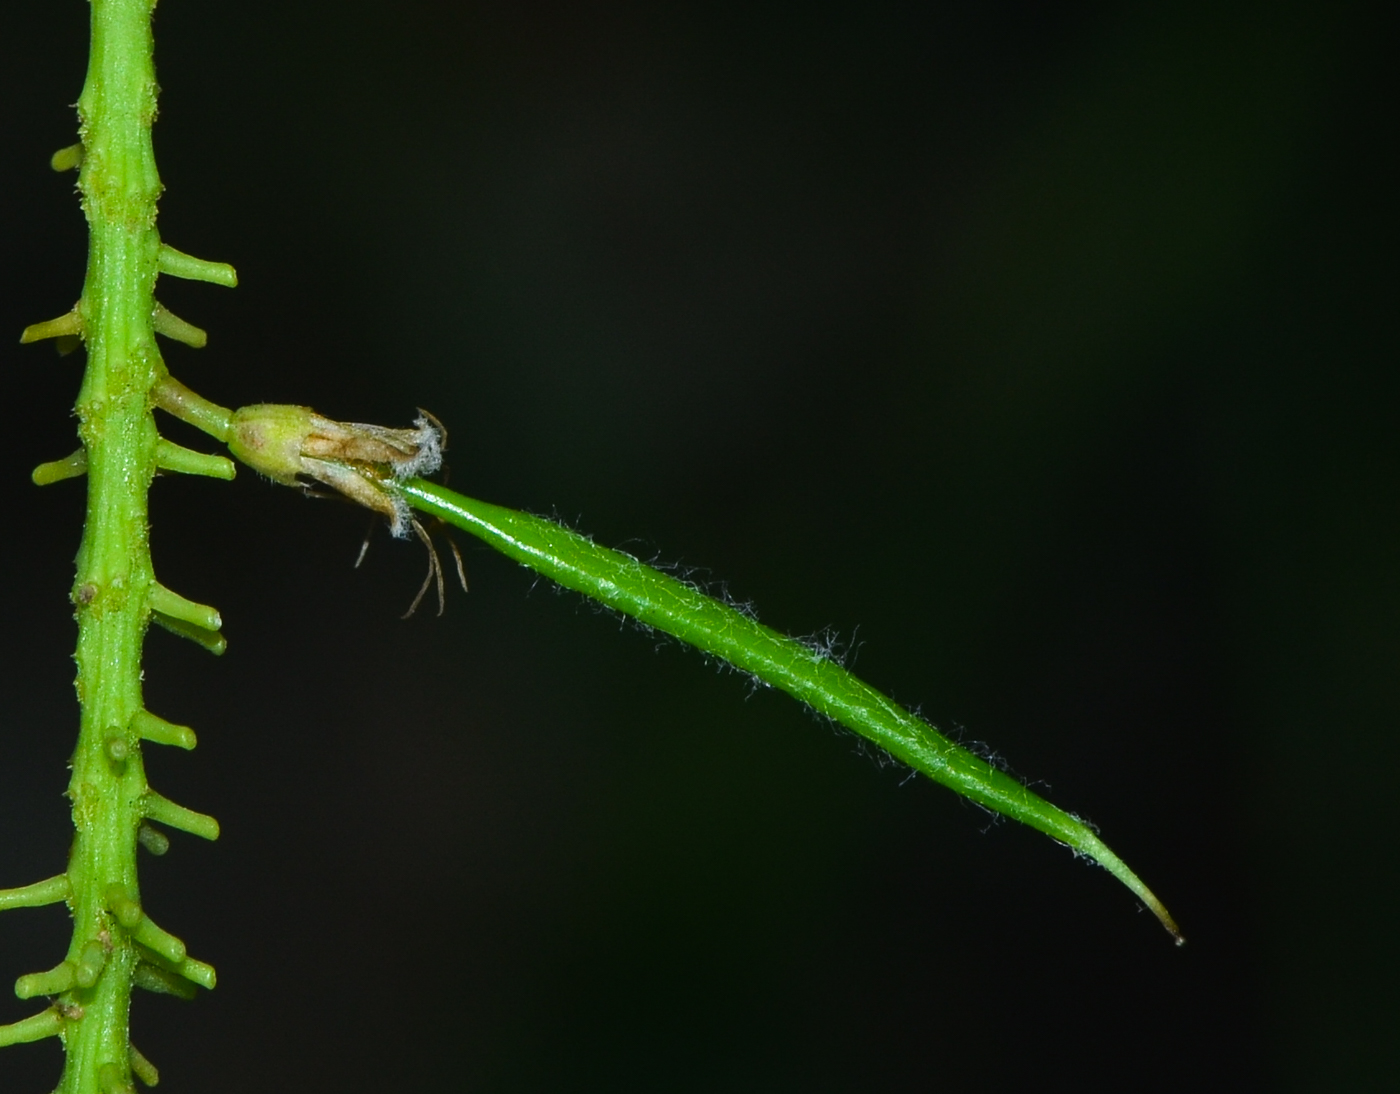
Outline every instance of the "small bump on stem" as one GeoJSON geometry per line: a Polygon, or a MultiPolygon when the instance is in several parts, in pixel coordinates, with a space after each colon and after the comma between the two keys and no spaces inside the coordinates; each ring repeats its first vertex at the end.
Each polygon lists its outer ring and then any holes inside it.
{"type": "Polygon", "coordinates": [[[191,601],[175,593],[159,583],[154,583],[151,587],[148,598],[148,607],[154,612],[203,630],[215,632],[221,628],[221,618],[217,609],[191,601]]]}
{"type": "Polygon", "coordinates": [[[134,1045],[129,1045],[129,1061],[131,1071],[136,1078],[147,1087],[156,1087],[159,1082],[159,1073],[157,1069],[134,1045]]]}
{"type": "Polygon", "coordinates": [[[80,142],[56,151],[51,157],[50,162],[51,169],[58,173],[81,168],[84,158],[84,145],[80,142]]]}
{"type": "Polygon", "coordinates": [[[15,983],[15,993],[18,998],[23,999],[60,994],[72,988],[76,980],[76,968],[72,962],[64,961],[50,970],[21,976],[15,983]]]}
{"type": "Polygon", "coordinates": [[[123,886],[116,883],[108,886],[104,894],[106,905],[122,926],[128,930],[133,930],[144,920],[144,914],[139,902],[133,900],[123,886]]]}
{"type": "Polygon", "coordinates": [[[230,481],[235,478],[236,470],[233,461],[225,457],[195,451],[161,438],[157,447],[157,467],[179,473],[209,477],[230,481]]]}
{"type": "Polygon", "coordinates": [[[50,1008],[28,1018],[6,1025],[0,1025],[0,1048],[16,1044],[29,1043],[60,1035],[63,1028],[63,1020],[56,1008],[50,1008]]]}
{"type": "Polygon", "coordinates": [[[104,751],[109,761],[119,768],[124,766],[130,755],[130,746],[127,740],[114,728],[106,737],[104,741],[104,751]]]}
{"type": "Polygon", "coordinates": [[[230,264],[198,259],[162,242],[158,254],[158,267],[161,273],[184,279],[203,281],[230,288],[236,287],[238,282],[235,269],[230,264]]]}
{"type": "Polygon", "coordinates": [[[207,332],[174,315],[158,303],[152,314],[152,327],[158,333],[173,340],[181,342],[195,348],[203,348],[208,342],[207,332]]]}
{"type": "Polygon", "coordinates": [[[80,448],[65,458],[40,464],[33,471],[31,475],[32,481],[37,485],[43,486],[86,475],[88,464],[86,449],[80,448]]]}
{"type": "Polygon", "coordinates": [[[26,886],[0,891],[0,911],[16,908],[45,906],[66,901],[72,897],[72,887],[66,874],[61,874],[26,886]]]}
{"type": "Polygon", "coordinates": [[[114,1063],[105,1063],[99,1069],[99,1083],[102,1094],[135,1094],[132,1084],[128,1081],[125,1069],[114,1063]]]}
{"type": "Polygon", "coordinates": [[[159,379],[151,390],[152,404],[221,441],[227,443],[231,435],[234,412],[204,399],[174,378],[167,374],[159,379]]]}
{"type": "Polygon", "coordinates": [[[133,716],[130,727],[142,739],[154,743],[190,750],[196,748],[197,740],[195,732],[189,727],[174,724],[143,710],[133,716]]]}
{"type": "Polygon", "coordinates": [[[163,833],[149,825],[143,824],[139,826],[137,834],[138,842],[151,854],[158,857],[166,854],[170,846],[169,838],[163,833]]]}
{"type": "Polygon", "coordinates": [[[148,791],[143,797],[143,810],[146,817],[171,827],[211,841],[219,838],[220,826],[216,819],[181,806],[153,791],[148,791]]]}
{"type": "Polygon", "coordinates": [[[173,995],[187,1001],[192,1000],[196,995],[195,985],[182,977],[152,963],[138,963],[132,974],[133,986],[155,993],[173,995]]]}
{"type": "Polygon", "coordinates": [[[184,961],[186,954],[186,946],[182,940],[159,927],[149,916],[143,916],[133,931],[133,936],[139,943],[177,965],[184,961]]]}
{"type": "Polygon", "coordinates": [[[21,334],[20,343],[27,344],[51,338],[70,337],[81,337],[83,333],[83,323],[76,307],[60,317],[28,326],[21,334]]]}
{"type": "Polygon", "coordinates": [[[85,989],[94,986],[104,970],[107,958],[106,946],[94,939],[88,942],[82,950],[75,974],[75,979],[78,986],[85,989]]]}

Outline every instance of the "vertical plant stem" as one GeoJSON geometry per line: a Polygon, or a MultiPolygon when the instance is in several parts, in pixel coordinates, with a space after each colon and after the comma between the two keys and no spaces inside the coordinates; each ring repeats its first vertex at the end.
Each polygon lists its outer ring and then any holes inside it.
{"type": "Polygon", "coordinates": [[[14,988],[20,999],[47,997],[49,1009],[0,1028],[0,1046],[61,1036],[68,1056],[57,1094],[132,1094],[132,1075],[153,1086],[158,1072],[130,1043],[129,1012],[133,985],[189,998],[196,984],[212,990],[216,971],[187,955],[184,943],[152,922],[141,903],[136,860],[138,843],[162,855],[170,841],[142,822],[150,818],[210,840],[218,837],[218,823],[150,791],[142,764],[141,741],[193,748],[194,734],[143,709],[141,652],[147,627],[153,621],[218,653],[223,649],[218,611],[187,600],[155,581],[147,536],[147,496],[156,468],[231,479],[231,461],[184,449],[159,439],[151,411],[153,386],[168,375],[154,340],[157,332],[202,346],[204,333],[164,311],[153,297],[159,272],[232,286],[237,278],[231,266],[194,258],[162,245],[156,230],[156,203],[161,190],[150,137],[156,106],[151,18],[155,0],[91,0],[90,65],[78,105],[81,143],[57,153],[51,163],[62,171],[80,165],[79,187],[89,227],[88,264],[81,299],[66,315],[27,327],[20,341],[83,339],[88,362],[75,407],[83,448],[66,459],[40,465],[32,477],[40,485],[86,474],[88,485],[86,520],[71,597],[79,624],[76,684],[82,714],[69,791],[75,834],[66,874],[0,892],[0,910],[68,901],[74,931],[66,958],[53,968],[20,976],[14,988]]]}
{"type": "Polygon", "coordinates": [[[109,912],[114,891],[140,906],[135,852],[146,784],[132,718],[142,709],[140,661],[154,579],[147,538],[147,493],[155,469],[157,438],[147,396],[162,368],[152,326],[159,240],[155,227],[159,183],[151,140],[157,93],[150,19],[155,0],[91,0],[91,60],[79,106],[84,155],[79,185],[90,230],[89,260],[79,311],[87,350],[87,366],[76,408],[87,457],[88,491],[86,521],[73,593],[79,627],[77,688],[83,714],[69,791],[76,833],[69,864],[74,932],[68,958],[76,967],[86,946],[95,940],[110,949],[104,970],[93,986],[68,993],[64,1037],[68,1054],[60,1094],[101,1094],[105,1085],[130,1082],[128,1018],[132,977],[138,958],[132,925],[120,924],[109,912]]]}

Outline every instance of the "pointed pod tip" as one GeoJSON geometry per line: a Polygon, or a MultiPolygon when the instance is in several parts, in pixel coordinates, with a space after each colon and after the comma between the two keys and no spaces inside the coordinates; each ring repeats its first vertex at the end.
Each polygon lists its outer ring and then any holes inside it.
{"type": "Polygon", "coordinates": [[[1185,944],[1185,939],[1174,919],[1165,906],[1137,875],[1086,826],[1079,822],[1082,827],[1078,844],[1074,849],[1079,853],[1092,859],[1123,883],[1153,914],[1173,938],[1175,943],[1179,947],[1185,944]]]}
{"type": "Polygon", "coordinates": [[[1186,940],[1174,919],[1165,907],[1150,891],[1145,891],[1144,900],[1150,910],[1172,937],[1175,945],[1179,948],[1186,944],[1186,940]]]}

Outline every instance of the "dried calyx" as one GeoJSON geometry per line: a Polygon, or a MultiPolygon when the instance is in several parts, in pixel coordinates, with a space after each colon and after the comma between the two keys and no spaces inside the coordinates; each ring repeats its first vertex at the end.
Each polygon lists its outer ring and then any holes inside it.
{"type": "MultiPolygon", "coordinates": [[[[429,559],[428,575],[408,611],[411,616],[430,587],[436,584],[441,615],[445,594],[445,572],[427,530],[412,515],[395,484],[438,471],[446,445],[446,431],[435,417],[423,410],[411,429],[393,429],[374,425],[331,421],[307,407],[281,404],[258,404],[232,411],[207,401],[166,373],[152,389],[153,404],[226,443],[232,456],[275,482],[305,488],[318,483],[387,518],[393,536],[405,539],[411,531],[425,546],[429,559]]],[[[67,465],[61,462],[40,467],[47,480],[67,477],[67,465]]],[[[468,587],[460,554],[449,539],[461,586],[468,587]]]]}
{"type": "Polygon", "coordinates": [[[396,492],[386,488],[386,483],[434,473],[441,466],[444,435],[440,423],[422,411],[411,429],[393,429],[372,425],[332,421],[305,407],[275,404],[262,404],[240,408],[232,414],[227,442],[232,455],[255,470],[285,485],[305,484],[309,480],[328,486],[354,501],[387,517],[393,536],[405,538],[413,527],[409,508],[396,492]]]}

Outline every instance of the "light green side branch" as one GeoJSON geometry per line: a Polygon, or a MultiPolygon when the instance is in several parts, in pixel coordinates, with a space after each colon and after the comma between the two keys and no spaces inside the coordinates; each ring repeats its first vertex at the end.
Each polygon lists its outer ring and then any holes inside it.
{"type": "Polygon", "coordinates": [[[943,737],[933,727],[822,654],[626,554],[606,548],[551,521],[468,498],[422,479],[409,479],[396,486],[409,505],[472,534],[509,557],[560,584],[727,661],[869,739],[901,761],[976,802],[1037,829],[1102,865],[1138,896],[1180,944],[1183,937],[1162,903],[1083,821],[1048,803],[1014,779],[943,737]]]}

